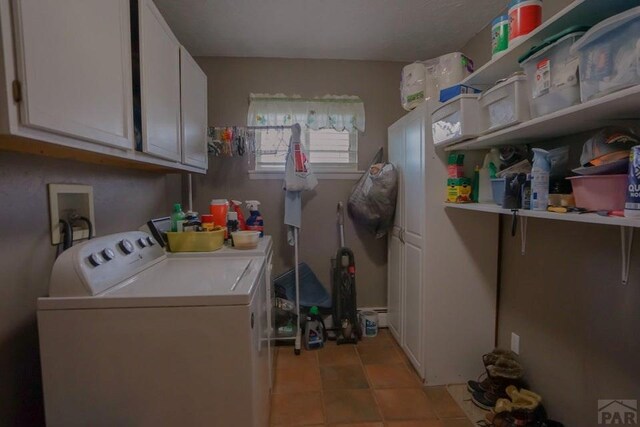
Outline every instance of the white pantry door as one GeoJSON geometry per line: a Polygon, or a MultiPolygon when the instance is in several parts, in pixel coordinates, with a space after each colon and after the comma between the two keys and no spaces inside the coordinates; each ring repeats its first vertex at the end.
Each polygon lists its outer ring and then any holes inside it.
{"type": "Polygon", "coordinates": [[[389,329],[396,339],[402,346],[402,314],[403,274],[404,246],[401,239],[404,225],[404,183],[403,174],[405,158],[405,147],[404,142],[405,130],[401,122],[397,122],[388,129],[388,160],[397,168],[399,181],[398,186],[398,195],[393,228],[389,234],[388,241],[388,294],[387,305],[388,313],[387,320],[389,329]]]}
{"type": "Polygon", "coordinates": [[[423,247],[425,216],[424,143],[424,106],[421,106],[408,115],[405,124],[405,159],[403,172],[404,190],[403,206],[405,223],[402,238],[404,245],[404,271],[403,320],[403,347],[412,363],[422,376],[423,370],[422,342],[423,318],[422,314],[423,302],[423,247]]]}

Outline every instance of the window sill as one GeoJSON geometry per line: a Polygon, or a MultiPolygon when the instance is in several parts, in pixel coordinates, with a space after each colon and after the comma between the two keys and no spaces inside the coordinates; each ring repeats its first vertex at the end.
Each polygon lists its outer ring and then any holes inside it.
{"type": "MultiPolygon", "coordinates": [[[[321,172],[314,172],[314,175],[320,180],[358,180],[366,171],[323,171],[321,172]]],[[[284,171],[271,171],[249,170],[249,180],[261,180],[265,179],[278,180],[283,180],[285,175],[284,171]]]]}

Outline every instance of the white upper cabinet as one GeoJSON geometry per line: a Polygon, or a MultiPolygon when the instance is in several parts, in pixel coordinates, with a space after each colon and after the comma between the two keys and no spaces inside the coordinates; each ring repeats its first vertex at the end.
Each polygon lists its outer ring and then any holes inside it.
{"type": "Polygon", "coordinates": [[[129,0],[47,0],[17,0],[13,2],[17,82],[20,86],[20,122],[23,126],[47,131],[57,134],[130,150],[134,148],[133,137],[132,77],[129,0]]]}
{"type": "Polygon", "coordinates": [[[139,38],[142,145],[143,151],[158,157],[181,162],[180,89],[180,44],[151,0],[139,0],[139,38]]]}
{"type": "Polygon", "coordinates": [[[206,144],[207,132],[207,77],[187,51],[181,46],[180,51],[181,99],[182,162],[188,165],[207,169],[207,148],[206,144]]]}

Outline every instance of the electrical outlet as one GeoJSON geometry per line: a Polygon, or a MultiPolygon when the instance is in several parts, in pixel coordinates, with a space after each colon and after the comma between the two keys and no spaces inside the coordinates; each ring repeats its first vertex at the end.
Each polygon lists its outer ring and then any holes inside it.
{"type": "MultiPolygon", "coordinates": [[[[74,217],[85,217],[92,223],[92,234],[95,235],[95,226],[93,196],[93,187],[86,185],[60,184],[48,184],[50,216],[51,236],[51,241],[54,246],[62,242],[61,233],[60,220],[68,221],[74,217]]],[[[73,226],[73,241],[89,238],[89,229],[85,222],[77,221],[73,226]]]]}
{"type": "Polygon", "coordinates": [[[511,337],[511,350],[515,353],[519,355],[520,353],[520,336],[512,332],[511,337]]]}

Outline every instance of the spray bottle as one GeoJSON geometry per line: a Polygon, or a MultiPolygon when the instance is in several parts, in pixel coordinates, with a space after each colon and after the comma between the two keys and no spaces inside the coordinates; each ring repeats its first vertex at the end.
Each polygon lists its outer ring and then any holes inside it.
{"type": "Polygon", "coordinates": [[[551,169],[551,165],[549,159],[549,152],[545,150],[534,147],[533,151],[534,155],[531,176],[531,210],[546,211],[548,207],[549,197],[549,181],[551,169]]]}
{"type": "Polygon", "coordinates": [[[246,230],[246,224],[244,216],[242,210],[242,202],[237,200],[232,200],[231,199],[230,204],[233,210],[237,213],[238,229],[239,230],[246,230]]]}
{"type": "Polygon", "coordinates": [[[246,226],[247,230],[260,231],[260,237],[264,237],[264,222],[262,217],[259,211],[260,202],[255,200],[249,200],[245,202],[250,213],[250,217],[246,221],[246,226]]]}
{"type": "Polygon", "coordinates": [[[307,350],[318,349],[324,347],[325,331],[324,323],[320,314],[317,306],[312,306],[306,318],[304,338],[304,345],[307,350]]]}

